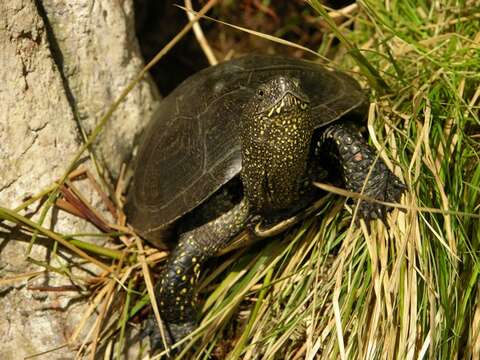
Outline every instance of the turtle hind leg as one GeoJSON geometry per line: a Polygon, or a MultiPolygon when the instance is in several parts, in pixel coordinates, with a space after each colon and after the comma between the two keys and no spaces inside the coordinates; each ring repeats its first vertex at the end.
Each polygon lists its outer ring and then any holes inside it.
{"type": "MultiPolygon", "coordinates": [[[[359,193],[363,191],[363,195],[385,202],[398,202],[406,187],[387,167],[383,161],[377,157],[375,152],[366,142],[356,127],[349,123],[336,123],[329,126],[321,135],[317,150],[317,156],[326,156],[335,163],[341,175],[344,184],[347,190],[359,193]]],[[[364,219],[368,225],[371,220],[378,219],[385,221],[386,213],[392,209],[380,204],[362,200],[359,206],[356,222],[358,226],[360,219],[364,219]]]]}
{"type": "MultiPolygon", "coordinates": [[[[180,235],[179,241],[169,258],[156,285],[156,298],[162,320],[166,329],[167,341],[169,346],[177,342],[193,331],[196,327],[197,316],[196,295],[196,288],[203,264],[227,244],[230,239],[241,231],[246,225],[249,215],[248,201],[243,199],[227,212],[213,220],[180,235]]],[[[156,325],[154,331],[150,334],[152,350],[160,350],[163,346],[158,327],[156,325]]]]}

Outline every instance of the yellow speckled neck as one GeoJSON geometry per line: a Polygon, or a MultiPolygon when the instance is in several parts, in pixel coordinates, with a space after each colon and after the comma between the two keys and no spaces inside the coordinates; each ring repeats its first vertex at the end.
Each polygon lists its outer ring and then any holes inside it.
{"type": "Polygon", "coordinates": [[[311,115],[308,99],[301,91],[298,84],[286,77],[278,77],[260,86],[261,96],[253,97],[247,107],[242,125],[242,159],[243,163],[242,178],[247,196],[253,211],[263,213],[290,208],[300,195],[301,182],[305,177],[307,159],[314,127],[311,115]],[[278,85],[281,80],[282,84],[278,85]]]}

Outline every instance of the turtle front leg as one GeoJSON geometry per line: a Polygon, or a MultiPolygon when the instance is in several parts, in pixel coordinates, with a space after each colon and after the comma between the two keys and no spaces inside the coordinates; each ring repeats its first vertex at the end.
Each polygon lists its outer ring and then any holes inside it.
{"type": "MultiPolygon", "coordinates": [[[[375,161],[376,157],[376,153],[366,142],[358,130],[353,124],[345,123],[335,123],[328,127],[322,134],[316,150],[316,155],[323,157],[327,154],[331,160],[334,160],[336,166],[342,175],[342,179],[347,190],[359,193],[363,190],[363,194],[378,200],[388,202],[398,202],[406,187],[387,167],[383,161],[379,158],[375,161]],[[371,166],[374,166],[369,176],[371,166]]],[[[366,220],[367,226],[372,219],[385,219],[388,208],[380,204],[362,200],[359,206],[358,212],[357,225],[360,218],[366,220]]]]}
{"type": "MultiPolygon", "coordinates": [[[[178,244],[171,254],[156,286],[156,297],[167,338],[168,345],[174,344],[192,332],[196,327],[197,314],[196,293],[196,288],[203,264],[214,255],[245,227],[249,216],[249,209],[248,202],[245,198],[230,210],[212,221],[181,235],[178,244]]],[[[151,349],[160,349],[164,347],[156,321],[151,321],[146,333],[150,332],[151,349]]]]}

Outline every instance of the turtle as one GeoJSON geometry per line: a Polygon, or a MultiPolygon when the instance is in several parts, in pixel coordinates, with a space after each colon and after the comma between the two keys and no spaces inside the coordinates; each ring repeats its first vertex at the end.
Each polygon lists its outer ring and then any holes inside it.
{"type": "MultiPolygon", "coordinates": [[[[245,228],[254,234],[260,222],[266,230],[270,225],[299,213],[315,200],[319,190],[311,183],[332,173],[349,191],[362,192],[369,197],[388,202],[398,202],[405,188],[399,178],[392,173],[367,143],[361,131],[364,122],[367,97],[355,79],[342,72],[328,69],[317,63],[285,56],[251,54],[204,69],[188,78],[162,101],[145,131],[139,150],[126,210],[129,222],[142,237],[160,248],[173,239],[175,244],[155,286],[155,294],[169,346],[191,333],[196,327],[198,315],[195,288],[206,261],[227,245],[232,238],[245,228]]],[[[384,220],[388,209],[378,202],[360,201],[358,217],[368,223],[374,219],[384,220]]],[[[149,331],[153,350],[163,347],[156,323],[149,331]]]]}

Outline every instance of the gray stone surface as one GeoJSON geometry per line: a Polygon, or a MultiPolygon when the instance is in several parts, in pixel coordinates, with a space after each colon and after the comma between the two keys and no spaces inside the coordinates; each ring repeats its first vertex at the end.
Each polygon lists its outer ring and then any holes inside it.
{"type": "MultiPolygon", "coordinates": [[[[132,1],[101,2],[92,0],[72,1],[8,0],[0,3],[0,206],[13,208],[29,195],[36,194],[61,176],[83,141],[80,128],[89,133],[103,113],[143,66],[134,35],[132,1]]],[[[18,359],[63,345],[73,331],[85,305],[81,302],[66,306],[80,294],[72,291],[42,291],[28,289],[26,280],[0,284],[0,360],[18,359]]],[[[159,96],[149,81],[144,81],[131,92],[114,115],[96,146],[96,153],[107,165],[111,174],[116,175],[122,162],[131,154],[132,142],[148,119],[159,96]]],[[[20,274],[43,269],[26,261],[25,257],[29,239],[9,232],[0,225],[0,281],[20,274]]],[[[60,212],[53,224],[50,218],[44,224],[64,233],[92,231],[91,225],[60,212]]],[[[43,245],[35,245],[29,256],[58,267],[63,260],[53,254],[43,245]]],[[[70,285],[68,279],[50,273],[28,282],[29,286],[55,286],[70,285]]],[[[39,359],[69,359],[74,357],[74,347],[69,346],[36,358],[39,359]]],[[[93,193],[86,193],[87,198],[98,205],[99,201],[93,193]]]]}

